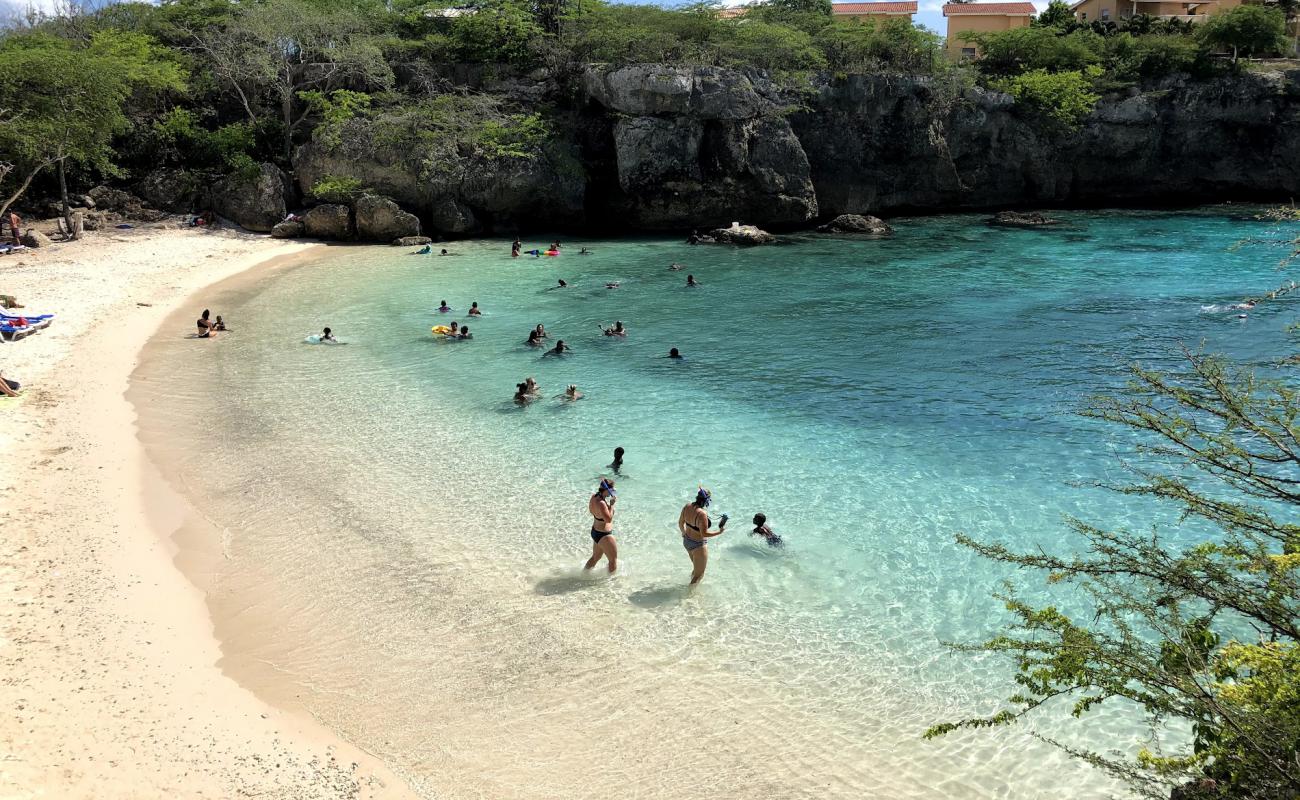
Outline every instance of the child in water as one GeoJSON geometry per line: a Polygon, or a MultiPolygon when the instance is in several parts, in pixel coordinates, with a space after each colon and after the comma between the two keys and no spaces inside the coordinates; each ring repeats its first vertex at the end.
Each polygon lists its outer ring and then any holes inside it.
{"type": "Polygon", "coordinates": [[[623,462],[624,448],[620,446],[615,448],[614,453],[614,460],[608,467],[616,474],[621,474],[621,469],[623,462]]]}
{"type": "Polygon", "coordinates": [[[775,547],[779,547],[783,546],[783,541],[780,536],[776,535],[768,524],[764,514],[758,512],[753,519],[754,528],[750,535],[759,535],[764,537],[769,545],[775,547]]]}

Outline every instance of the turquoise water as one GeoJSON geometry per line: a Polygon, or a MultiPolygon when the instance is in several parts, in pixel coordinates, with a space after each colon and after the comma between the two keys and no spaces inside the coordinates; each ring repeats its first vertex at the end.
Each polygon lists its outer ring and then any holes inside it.
{"type": "MultiPolygon", "coordinates": [[[[1126,438],[1074,415],[1089,395],[1121,385],[1126,362],[1176,367],[1179,344],[1211,348],[1262,366],[1287,353],[1290,298],[1262,304],[1244,318],[1203,309],[1265,292],[1291,278],[1277,267],[1294,232],[1212,211],[1193,213],[1074,213],[1055,231],[993,230],[971,215],[902,220],[888,241],[792,236],[784,246],[743,250],[651,240],[566,241],[563,257],[509,259],[507,242],[455,242],[451,258],[408,256],[393,248],[335,248],[315,262],[212,297],[234,332],[213,343],[166,337],[136,378],[145,439],[218,530],[223,559],[211,593],[230,668],[280,690],[438,796],[674,796],[702,790],[725,796],[1047,797],[1100,795],[1110,787],[1097,775],[1016,732],[919,741],[931,722],[992,710],[1007,690],[1004,664],[948,654],[939,642],[986,636],[999,618],[991,593],[1007,573],[954,545],[953,534],[1070,548],[1064,514],[1116,526],[1174,522],[1156,508],[1078,485],[1121,477],[1126,438]],[[627,449],[615,522],[622,564],[614,581],[578,571],[590,551],[586,500],[618,445],[627,449]],[[687,593],[689,562],[674,528],[678,510],[703,483],[733,523],[713,543],[705,584],[687,593]],[[522,342],[537,322],[575,348],[567,357],[545,357],[522,342]],[[746,535],[759,510],[789,544],[777,551],[746,535]],[[429,335],[429,326],[454,320],[471,325],[474,340],[447,344],[429,335]],[[542,385],[544,399],[522,409],[510,401],[516,383],[530,375],[542,385]],[[301,344],[326,324],[350,344],[341,348],[301,344]],[[630,329],[627,339],[602,337],[598,328],[619,319],[630,329]],[[578,403],[553,398],[572,382],[586,394],[578,403]],[[474,300],[486,316],[463,316],[474,300]],[[457,312],[433,313],[444,298],[457,312]]],[[[1046,716],[1041,727],[1091,745],[1126,748],[1138,739],[1122,714],[1071,727],[1046,716]]]]}

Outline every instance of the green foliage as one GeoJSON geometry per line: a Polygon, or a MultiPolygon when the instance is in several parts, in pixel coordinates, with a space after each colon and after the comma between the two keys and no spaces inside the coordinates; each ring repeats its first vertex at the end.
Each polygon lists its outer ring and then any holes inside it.
{"type": "Polygon", "coordinates": [[[538,113],[526,115],[512,115],[503,120],[491,119],[481,121],[471,138],[472,144],[478,153],[494,159],[514,158],[519,159],[530,159],[538,154],[552,131],[538,113]]]}
{"type": "Polygon", "coordinates": [[[1243,5],[1212,15],[1210,19],[1198,26],[1196,37],[1210,46],[1223,48],[1232,51],[1234,63],[1241,53],[1250,56],[1273,55],[1283,51],[1287,46],[1285,27],[1285,15],[1282,10],[1261,5],[1243,5]]]}
{"type": "Polygon", "coordinates": [[[538,54],[537,45],[545,33],[527,8],[507,0],[493,0],[479,6],[476,13],[452,17],[447,35],[447,41],[453,57],[460,61],[530,65],[536,62],[538,54]]]}
{"type": "Polygon", "coordinates": [[[615,5],[593,2],[584,4],[582,15],[574,14],[566,29],[565,46],[576,62],[613,64],[646,63],[712,64],[717,62],[722,45],[730,38],[732,30],[719,19],[713,10],[698,8],[676,11],[650,5],[615,5]]]}
{"type": "Polygon", "coordinates": [[[1034,69],[1019,75],[993,82],[993,87],[1012,95],[1018,104],[1023,104],[1035,112],[1068,129],[1077,128],[1082,119],[1092,112],[1100,96],[1092,90],[1093,82],[1102,73],[1098,67],[1089,67],[1084,71],[1049,72],[1045,69],[1034,69]]]}
{"type": "Polygon", "coordinates": [[[1120,81],[1133,81],[1156,78],[1173,73],[1199,73],[1207,71],[1206,54],[1190,37],[1164,34],[1154,34],[1135,36],[1125,33],[1107,40],[1107,60],[1113,76],[1120,81]]]}
{"type": "Polygon", "coordinates": [[[256,149],[256,133],[247,123],[230,123],[210,132],[201,126],[195,113],[186,109],[174,108],[158,117],[151,126],[151,136],[148,142],[149,148],[157,155],[180,163],[190,170],[210,169],[225,174],[233,174],[251,179],[259,173],[258,161],[253,154],[256,149]]]}
{"type": "Polygon", "coordinates": [[[356,178],[341,176],[325,176],[311,188],[310,193],[315,199],[328,203],[348,203],[365,192],[362,182],[356,178]]]}
{"type": "Polygon", "coordinates": [[[748,20],[743,24],[737,25],[730,41],[722,48],[723,58],[726,62],[739,65],[750,65],[769,70],[796,70],[817,69],[826,66],[826,60],[807,32],[799,29],[752,20],[748,20]]]}
{"type": "Polygon", "coordinates": [[[836,22],[823,28],[817,35],[816,42],[825,55],[829,68],[841,72],[869,72],[885,69],[895,69],[903,71],[928,72],[945,57],[942,52],[943,42],[941,38],[902,19],[891,19],[882,21],[857,20],[836,22]]]}
{"type": "Polygon", "coordinates": [[[1000,653],[1012,660],[1018,690],[999,713],[933,726],[925,735],[938,736],[957,729],[1010,724],[1048,704],[1068,701],[1073,715],[1082,717],[1101,704],[1122,704],[1143,717],[1163,749],[1117,758],[1061,743],[1067,751],[1111,772],[1144,796],[1168,798],[1170,784],[1211,778],[1215,797],[1292,800],[1300,790],[1300,526],[1296,525],[1300,394],[1290,381],[1261,379],[1214,357],[1188,353],[1188,372],[1176,377],[1136,367],[1127,393],[1096,399],[1084,414],[1139,435],[1138,457],[1161,468],[1135,471],[1136,483],[1111,487],[1125,495],[1172,504],[1185,520],[1202,525],[1202,540],[1189,542],[1187,529],[1172,540],[1155,531],[1108,530],[1075,518],[1068,523],[1087,545],[1086,552],[1060,555],[1040,550],[1026,553],[958,537],[981,555],[1043,576],[1046,586],[1073,588],[1087,608],[1075,616],[1027,602],[1013,588],[1001,595],[1012,621],[983,644],[956,646],[960,651],[1000,653]]]}
{"type": "Polygon", "coordinates": [[[117,172],[111,147],[114,137],[130,128],[126,107],[137,93],[183,90],[185,76],[175,62],[152,39],[141,34],[105,30],[92,34],[88,41],[61,39],[41,33],[8,36],[0,44],[0,106],[9,116],[0,127],[0,148],[28,180],[45,167],[61,162],[67,167],[84,167],[111,175],[117,172]]]}
{"type": "Polygon", "coordinates": [[[959,38],[977,43],[982,54],[977,66],[982,74],[992,76],[1009,76],[1032,70],[1061,71],[1078,71],[1100,62],[1103,45],[1102,37],[1088,30],[1078,30],[1062,35],[1060,31],[1050,28],[1033,26],[992,33],[961,33],[959,38]]]}
{"type": "Polygon", "coordinates": [[[1068,3],[1063,0],[1051,0],[1045,10],[1039,14],[1032,22],[1033,26],[1062,30],[1068,30],[1075,24],[1076,18],[1068,3]]]}

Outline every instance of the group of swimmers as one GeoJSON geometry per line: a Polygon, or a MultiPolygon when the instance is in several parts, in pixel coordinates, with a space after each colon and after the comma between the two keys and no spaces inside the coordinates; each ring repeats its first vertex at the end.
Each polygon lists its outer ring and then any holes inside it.
{"type": "Polygon", "coordinates": [[[223,320],[221,315],[216,315],[215,320],[211,319],[211,314],[209,309],[204,309],[200,317],[197,321],[197,327],[198,331],[197,338],[211,338],[215,337],[216,333],[228,330],[223,320]]]}
{"type": "MultiPolygon", "coordinates": [[[[544,255],[551,256],[558,256],[562,250],[562,243],[558,240],[553,241],[547,250],[536,248],[526,251],[522,251],[522,242],[516,237],[511,244],[511,258],[517,258],[522,254],[530,255],[539,258],[544,255]]],[[[589,255],[593,253],[584,246],[579,250],[578,255],[589,255]]]]}
{"type": "MultiPolygon", "coordinates": [[[[541,398],[540,387],[531,375],[524,382],[516,384],[516,392],[514,396],[514,403],[521,405],[526,405],[541,398]]],[[[564,392],[554,397],[567,401],[574,401],[582,399],[584,395],[578,388],[576,384],[569,384],[564,392]]]]}
{"type": "MultiPolygon", "coordinates": [[[[692,500],[681,508],[676,526],[692,565],[690,585],[698,584],[704,576],[708,561],[708,540],[723,535],[729,516],[722,514],[715,529],[707,510],[712,501],[711,492],[701,485],[692,500]]],[[[592,570],[603,558],[607,563],[607,570],[612,575],[617,569],[618,550],[613,528],[614,513],[618,495],[613,478],[601,478],[597,490],[589,499],[588,510],[593,519],[590,535],[592,542],[592,553],[584,565],[584,570],[592,570]]],[[[781,547],[785,542],[773,531],[764,514],[758,513],[753,516],[753,528],[750,534],[761,536],[769,546],[781,547]]],[[[624,450],[620,447],[615,449],[615,460],[610,466],[616,474],[621,470],[624,450]]]]}

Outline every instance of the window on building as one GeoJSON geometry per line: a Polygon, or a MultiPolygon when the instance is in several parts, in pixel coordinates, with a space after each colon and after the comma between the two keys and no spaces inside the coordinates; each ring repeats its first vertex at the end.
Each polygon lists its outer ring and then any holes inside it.
{"type": "Polygon", "coordinates": [[[973,60],[976,56],[976,48],[972,47],[963,47],[961,50],[961,56],[963,60],[973,60]]]}
{"type": "Polygon", "coordinates": [[[1088,17],[1088,13],[1086,12],[1081,12],[1080,15],[1080,21],[1082,21],[1086,22],[1088,17]]]}
{"type": "Polygon", "coordinates": [[[1110,10],[1106,8],[1102,8],[1100,12],[1100,17],[1102,21],[1110,20],[1110,10]]]}

